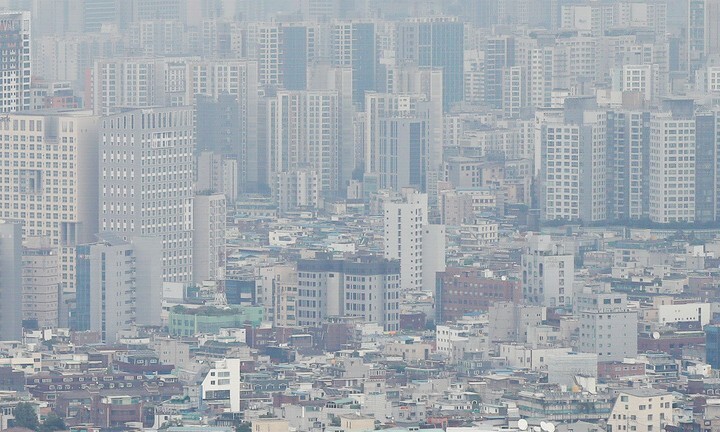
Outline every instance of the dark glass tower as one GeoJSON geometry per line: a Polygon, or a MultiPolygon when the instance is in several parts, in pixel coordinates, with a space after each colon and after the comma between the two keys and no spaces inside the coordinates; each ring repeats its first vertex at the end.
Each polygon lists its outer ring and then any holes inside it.
{"type": "Polygon", "coordinates": [[[398,61],[406,63],[413,63],[421,67],[443,68],[443,106],[446,111],[454,104],[463,100],[464,35],[464,24],[456,19],[450,18],[429,18],[425,19],[415,19],[399,23],[398,61]]]}
{"type": "Polygon", "coordinates": [[[308,36],[308,29],[303,26],[289,26],[282,29],[282,44],[283,46],[281,64],[282,74],[282,80],[284,88],[290,90],[307,90],[308,46],[307,40],[308,36]]]}

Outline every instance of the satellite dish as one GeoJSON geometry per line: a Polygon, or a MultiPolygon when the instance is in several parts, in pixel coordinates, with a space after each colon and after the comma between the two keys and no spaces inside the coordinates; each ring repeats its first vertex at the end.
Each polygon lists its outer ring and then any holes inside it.
{"type": "Polygon", "coordinates": [[[652,338],[657,340],[658,339],[660,338],[660,333],[656,331],[652,333],[652,338]]]}
{"type": "Polygon", "coordinates": [[[525,419],[522,419],[518,420],[518,429],[522,431],[526,431],[528,428],[528,421],[525,419]]]}
{"type": "Polygon", "coordinates": [[[547,427],[547,423],[543,421],[540,422],[540,427],[542,431],[548,432],[547,427]]]}
{"type": "Polygon", "coordinates": [[[546,424],[546,431],[549,432],[555,432],[555,425],[553,423],[549,422],[547,423],[546,424]]]}

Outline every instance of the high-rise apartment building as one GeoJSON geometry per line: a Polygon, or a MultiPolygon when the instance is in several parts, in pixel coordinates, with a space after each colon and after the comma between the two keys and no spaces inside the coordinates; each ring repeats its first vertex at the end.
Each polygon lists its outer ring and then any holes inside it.
{"type": "Polygon", "coordinates": [[[570,220],[580,219],[587,222],[603,221],[607,218],[606,163],[606,114],[602,112],[588,111],[583,114],[583,118],[572,121],[548,122],[542,126],[541,149],[542,160],[541,169],[542,192],[540,198],[543,218],[547,220],[565,219],[570,220]]]}
{"type": "Polygon", "coordinates": [[[165,282],[191,283],[192,279],[193,185],[193,153],[195,144],[192,107],[160,108],[131,110],[104,118],[100,130],[100,184],[99,197],[100,205],[99,232],[115,232],[126,241],[143,236],[155,236],[162,240],[163,273],[165,282]]]}
{"type": "Polygon", "coordinates": [[[704,65],[709,56],[720,51],[720,0],[688,0],[687,47],[688,62],[690,78],[694,79],[694,73],[704,65]]]}
{"type": "Polygon", "coordinates": [[[352,76],[353,102],[359,109],[364,107],[366,92],[376,90],[377,65],[378,60],[375,23],[371,22],[350,21],[334,22],[331,31],[331,59],[334,67],[348,67],[352,69],[352,76]]]}
{"type": "Polygon", "coordinates": [[[0,52],[0,70],[2,70],[2,80],[0,80],[0,113],[7,113],[30,109],[31,95],[30,89],[32,73],[31,64],[31,43],[30,39],[31,29],[31,23],[30,12],[0,12],[0,52]]]}
{"type": "Polygon", "coordinates": [[[503,78],[505,68],[514,66],[515,62],[515,41],[513,37],[507,36],[499,36],[487,40],[485,47],[484,68],[484,100],[486,105],[493,108],[502,108],[503,100],[503,78]]]}
{"type": "Polygon", "coordinates": [[[504,118],[518,118],[529,105],[529,97],[527,73],[523,67],[513,66],[504,69],[503,73],[502,88],[502,107],[504,118]]]}
{"type": "Polygon", "coordinates": [[[455,18],[439,17],[435,18],[419,18],[407,20],[398,24],[397,61],[401,62],[409,62],[421,67],[430,67],[443,68],[443,108],[447,112],[452,105],[463,100],[464,79],[463,75],[464,59],[464,24],[455,18]]]}
{"type": "Polygon", "coordinates": [[[401,289],[408,291],[419,291],[423,290],[434,292],[436,281],[435,277],[437,272],[445,271],[445,225],[429,224],[428,219],[428,195],[411,188],[402,189],[400,196],[385,197],[383,204],[383,216],[384,228],[383,239],[385,259],[399,260],[400,264],[400,273],[401,289]]]}
{"type": "Polygon", "coordinates": [[[321,44],[320,40],[323,36],[321,29],[318,25],[307,23],[289,23],[287,24],[277,24],[279,34],[279,52],[275,51],[271,44],[275,43],[273,31],[261,34],[262,38],[258,39],[258,44],[270,44],[271,46],[258,46],[259,53],[264,55],[261,59],[269,70],[275,69],[268,62],[276,61],[280,71],[280,79],[285,90],[306,90],[308,83],[308,68],[320,55],[321,44]]]}
{"type": "Polygon", "coordinates": [[[423,284],[423,229],[427,223],[428,207],[427,194],[423,194],[413,190],[405,190],[405,195],[401,200],[385,202],[383,206],[384,222],[384,251],[386,259],[399,260],[400,264],[401,286],[403,290],[422,290],[423,284]]]}
{"type": "Polygon", "coordinates": [[[195,191],[198,192],[208,191],[221,193],[225,195],[226,199],[229,203],[234,203],[238,196],[237,179],[238,172],[237,161],[233,159],[214,152],[201,152],[195,157],[196,167],[196,172],[195,191]]]}
{"type": "Polygon", "coordinates": [[[415,117],[386,117],[379,120],[380,130],[386,132],[380,135],[379,146],[379,157],[378,186],[382,189],[391,189],[397,191],[407,187],[415,188],[422,191],[426,191],[429,162],[429,155],[431,135],[429,112],[420,113],[415,117]]]}
{"type": "Polygon", "coordinates": [[[258,65],[256,61],[238,60],[199,60],[188,62],[187,76],[189,81],[184,87],[183,100],[187,100],[189,105],[197,99],[197,134],[198,150],[210,150],[237,161],[236,188],[239,192],[258,192],[258,165],[259,151],[256,144],[258,129],[258,65]]]}
{"type": "Polygon", "coordinates": [[[607,112],[607,178],[606,183],[608,199],[608,220],[631,220],[646,219],[649,215],[649,188],[650,176],[649,171],[650,113],[642,111],[630,111],[616,110],[607,112]]]}
{"type": "Polygon", "coordinates": [[[698,113],[695,117],[696,134],[695,141],[695,220],[700,223],[715,222],[720,218],[720,112],[716,111],[698,113]]]}
{"type": "MultiPolygon", "coordinates": [[[[133,253],[133,246],[116,235],[107,233],[100,236],[100,242],[77,246],[77,290],[74,329],[79,330],[87,330],[99,332],[103,341],[110,344],[114,343],[119,331],[128,327],[135,321],[136,285],[135,271],[136,259],[133,253]]],[[[140,297],[141,302],[146,300],[140,297]]]]}
{"type": "Polygon", "coordinates": [[[573,302],[574,266],[574,256],[572,252],[567,251],[563,245],[553,241],[550,236],[533,234],[527,240],[527,246],[522,256],[522,290],[524,299],[531,304],[557,308],[569,307],[573,302]]]}
{"type": "Polygon", "coordinates": [[[194,196],[193,203],[193,280],[198,284],[208,280],[220,281],[224,279],[226,219],[227,213],[225,195],[215,193],[201,193],[194,196]]]}
{"type": "MultiPolygon", "coordinates": [[[[419,96],[423,103],[416,105],[414,114],[409,114],[408,118],[423,118],[427,120],[429,131],[427,147],[427,180],[421,188],[427,190],[431,204],[434,202],[436,193],[434,193],[436,182],[441,176],[437,174],[441,171],[441,161],[443,157],[443,147],[448,144],[443,140],[443,103],[444,97],[443,68],[408,66],[402,66],[393,71],[392,82],[388,83],[388,92],[409,96],[419,96]]],[[[397,117],[398,113],[387,113],[392,117],[397,117]]],[[[384,131],[392,136],[392,128],[384,131]]],[[[407,117],[400,113],[399,117],[407,117]]]]}
{"type": "Polygon", "coordinates": [[[22,274],[23,278],[22,291],[22,321],[38,328],[54,328],[58,326],[61,296],[60,262],[57,249],[49,246],[39,238],[33,238],[23,249],[23,255],[22,274]]]}
{"type": "Polygon", "coordinates": [[[304,167],[308,167],[316,171],[319,180],[320,192],[323,196],[331,196],[337,194],[344,183],[340,169],[342,157],[351,155],[340,155],[342,123],[340,119],[341,103],[338,91],[326,90],[315,91],[278,91],[271,116],[265,120],[274,134],[269,137],[269,166],[270,178],[273,182],[272,187],[276,187],[277,174],[304,167]]]}
{"type": "MultiPolygon", "coordinates": [[[[116,58],[95,61],[92,78],[92,97],[94,112],[98,115],[109,115],[121,108],[136,108],[153,106],[161,103],[156,92],[156,83],[161,61],[150,59],[124,59],[116,58]]],[[[183,75],[182,79],[187,79],[183,75]]]]}
{"type": "Polygon", "coordinates": [[[282,64],[282,53],[283,31],[282,27],[274,23],[259,23],[250,26],[248,30],[248,38],[249,54],[258,60],[258,80],[261,85],[267,85],[278,86],[282,84],[283,75],[282,64]]]}
{"type": "Polygon", "coordinates": [[[73,293],[75,280],[74,267],[74,245],[93,240],[98,230],[97,220],[98,208],[98,183],[87,179],[98,179],[98,119],[89,112],[60,110],[47,113],[12,114],[0,121],[0,145],[4,152],[5,169],[0,179],[0,212],[3,218],[23,220],[23,238],[43,237],[50,247],[57,249],[60,256],[63,291],[73,293]]]}
{"type": "Polygon", "coordinates": [[[658,223],[689,222],[695,222],[696,160],[696,128],[694,119],[686,119],[674,118],[668,114],[659,113],[652,116],[650,123],[650,158],[649,171],[650,175],[649,216],[651,221],[658,223]]]}
{"type": "Polygon", "coordinates": [[[298,275],[294,264],[278,264],[267,267],[262,267],[257,270],[256,288],[258,302],[263,305],[265,309],[264,314],[267,320],[272,322],[275,327],[293,327],[297,325],[297,301],[298,285],[297,281],[298,275]]]}
{"type": "Polygon", "coordinates": [[[356,166],[355,157],[354,126],[353,117],[355,111],[353,107],[353,90],[352,69],[348,67],[333,67],[326,63],[316,63],[309,71],[309,77],[308,90],[313,91],[327,91],[336,92],[338,100],[337,107],[339,143],[338,150],[338,194],[343,197],[346,192],[346,188],[353,176],[353,172],[356,166]]]}
{"type": "Polygon", "coordinates": [[[398,191],[403,187],[411,185],[424,192],[428,185],[427,174],[438,158],[434,143],[433,127],[438,119],[432,116],[440,114],[432,110],[433,107],[422,94],[387,94],[370,93],[366,95],[364,126],[364,169],[366,180],[371,179],[381,188],[394,188],[398,191]],[[406,159],[398,160],[401,155],[406,159]],[[404,131],[401,136],[398,131],[404,131]]]}

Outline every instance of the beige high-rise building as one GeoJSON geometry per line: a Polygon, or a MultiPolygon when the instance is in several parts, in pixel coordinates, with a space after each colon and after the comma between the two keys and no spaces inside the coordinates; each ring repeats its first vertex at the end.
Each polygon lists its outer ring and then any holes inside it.
{"type": "Polygon", "coordinates": [[[3,152],[2,169],[0,177],[0,217],[7,219],[21,220],[23,224],[23,240],[42,237],[48,246],[58,251],[62,291],[72,293],[75,289],[75,245],[92,241],[97,232],[98,208],[98,118],[87,111],[73,111],[69,110],[20,114],[11,114],[0,121],[0,146],[3,152]]]}
{"type": "Polygon", "coordinates": [[[23,250],[22,287],[22,321],[35,321],[38,328],[53,328],[58,326],[60,291],[61,282],[59,257],[56,249],[49,246],[40,239],[32,239],[23,250]]]}

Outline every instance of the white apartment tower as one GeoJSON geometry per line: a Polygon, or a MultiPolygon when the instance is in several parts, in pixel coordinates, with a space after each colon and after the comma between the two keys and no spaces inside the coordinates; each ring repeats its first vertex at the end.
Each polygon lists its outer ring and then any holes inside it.
{"type": "MultiPolygon", "coordinates": [[[[162,61],[152,59],[126,59],[115,59],[99,60],[95,62],[93,72],[93,102],[94,112],[98,115],[109,115],[119,109],[130,107],[137,108],[160,104],[157,80],[163,76],[159,74],[162,61]]],[[[186,77],[179,77],[184,81],[186,77]]]]}
{"type": "Polygon", "coordinates": [[[428,195],[411,188],[402,189],[402,197],[387,197],[383,205],[384,241],[384,258],[390,260],[398,260],[400,264],[400,279],[402,289],[412,291],[435,291],[435,272],[445,271],[445,230],[444,225],[429,224],[427,220],[428,216],[428,195]]]}
{"type": "Polygon", "coordinates": [[[527,246],[522,256],[522,279],[523,297],[529,304],[542,305],[553,308],[567,308],[573,303],[574,266],[574,256],[571,252],[567,252],[562,244],[554,242],[549,235],[543,235],[531,234],[527,241],[527,246]]]}
{"type": "Polygon", "coordinates": [[[249,34],[254,40],[255,44],[250,44],[254,49],[258,63],[258,80],[261,85],[281,85],[283,77],[282,72],[281,52],[282,48],[282,27],[273,23],[260,23],[249,28],[249,34]]]}
{"type": "Polygon", "coordinates": [[[31,72],[31,21],[30,12],[0,12],[0,30],[3,36],[0,42],[0,50],[2,54],[0,58],[0,70],[2,70],[2,78],[0,82],[0,113],[7,113],[26,110],[30,109],[31,94],[30,90],[32,73],[31,72]]]}
{"type": "Polygon", "coordinates": [[[131,110],[104,118],[100,129],[100,212],[99,223],[101,232],[115,232],[125,240],[143,236],[155,236],[161,239],[163,247],[163,274],[165,282],[191,283],[192,279],[193,187],[193,153],[195,141],[193,131],[193,111],[191,107],[160,108],[131,110]]]}
{"type": "Polygon", "coordinates": [[[585,112],[583,121],[576,123],[565,121],[550,121],[542,126],[542,149],[541,179],[543,184],[541,202],[544,220],[562,219],[571,220],[581,219],[586,222],[604,221],[607,217],[606,162],[606,114],[599,112],[585,112]]]}
{"type": "Polygon", "coordinates": [[[676,119],[667,114],[660,114],[652,116],[650,123],[650,220],[659,223],[687,222],[691,223],[695,221],[695,119],[676,119]]]}
{"type": "Polygon", "coordinates": [[[332,195],[338,192],[341,186],[340,153],[342,125],[340,119],[341,102],[337,91],[317,90],[319,91],[278,91],[276,109],[273,117],[268,119],[268,124],[275,133],[269,142],[269,160],[271,179],[276,182],[278,173],[288,172],[300,168],[310,168],[316,172],[319,180],[320,194],[325,195],[332,195]]]}
{"type": "Polygon", "coordinates": [[[505,118],[515,118],[519,117],[523,109],[529,106],[529,95],[527,73],[524,68],[517,66],[514,66],[503,69],[502,97],[502,104],[503,114],[505,118]]]}

